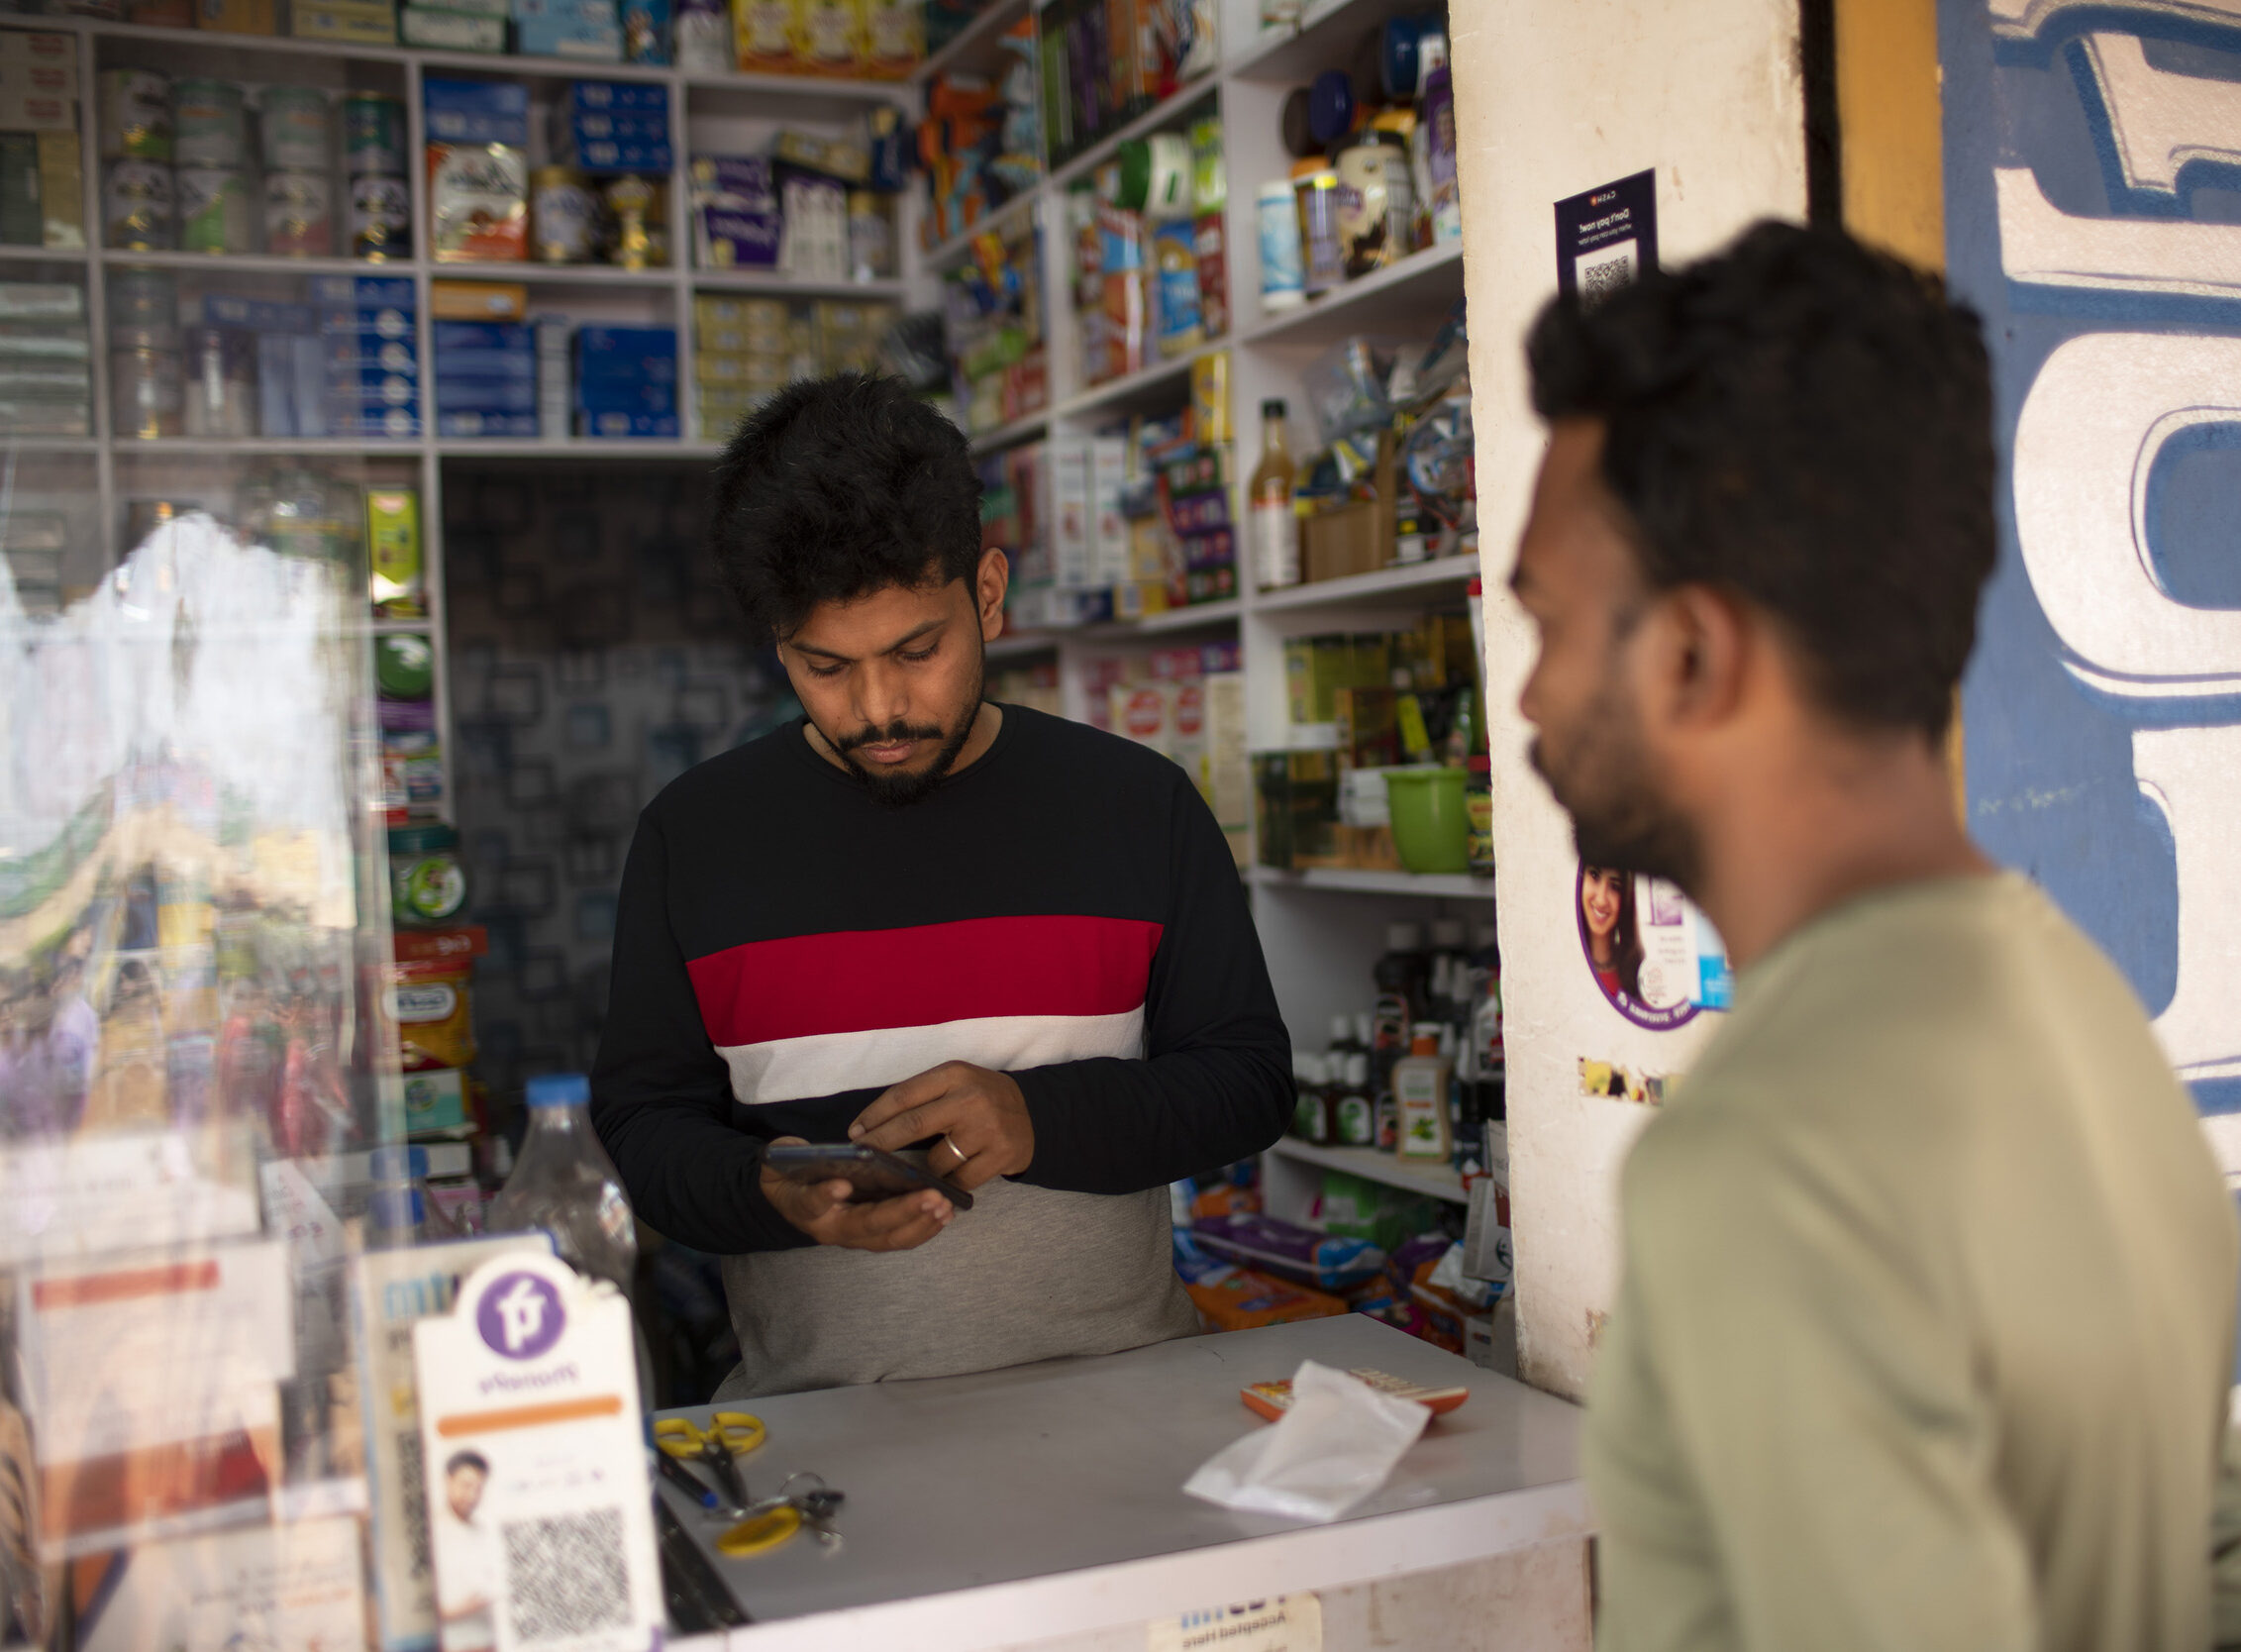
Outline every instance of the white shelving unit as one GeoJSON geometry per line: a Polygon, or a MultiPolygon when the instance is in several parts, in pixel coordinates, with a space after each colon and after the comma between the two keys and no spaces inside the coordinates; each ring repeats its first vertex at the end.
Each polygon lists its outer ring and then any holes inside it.
{"type": "MultiPolygon", "coordinates": [[[[685,159],[696,153],[756,153],[779,125],[838,135],[875,105],[914,106],[913,84],[752,74],[706,77],[664,67],[348,45],[289,37],[154,28],[74,17],[9,17],[0,28],[76,37],[86,251],[0,247],[0,277],[68,280],[84,286],[93,351],[95,438],[66,440],[0,438],[0,484],[34,486],[68,509],[72,526],[71,582],[89,583],[123,555],[127,504],[137,496],[218,497],[250,468],[214,465],[215,459],[346,461],[357,480],[418,488],[430,607],[428,619],[370,625],[363,634],[427,633],[436,644],[436,707],[444,738],[447,815],[455,804],[453,715],[444,606],[444,486],[447,464],[471,460],[706,464],[722,445],[692,427],[689,388],[695,292],[900,302],[910,294],[915,239],[908,194],[900,198],[904,277],[867,281],[798,281],[764,271],[692,269],[685,159]],[[415,257],[388,260],[112,250],[104,247],[96,74],[117,67],[147,67],[173,77],[208,75],[249,85],[285,84],[385,92],[404,101],[415,257]],[[105,278],[124,268],[175,271],[183,288],[300,301],[307,276],[407,278],[415,285],[422,435],[407,440],[176,438],[141,440],[119,435],[111,413],[105,278]],[[570,81],[648,81],[668,87],[672,169],[666,202],[672,263],[638,272],[600,265],[439,261],[430,257],[422,84],[428,75],[519,81],[532,89],[530,164],[545,160],[546,107],[570,81]],[[559,311],[580,322],[675,327],[679,336],[680,400],[686,424],[682,440],[480,440],[437,438],[430,283],[441,279],[527,284],[533,310],[559,311]]],[[[344,191],[337,190],[337,237],[342,238],[344,191]]]]}
{"type": "MultiPolygon", "coordinates": [[[[1365,35],[1418,0],[1316,0],[1295,31],[1261,32],[1257,0],[1221,0],[1221,64],[1061,164],[1034,189],[924,255],[925,267],[938,274],[965,257],[974,235],[1032,217],[1040,232],[1050,381],[1050,407],[974,437],[979,455],[1057,434],[1085,434],[1139,413],[1164,414],[1187,404],[1192,362],[1227,351],[1234,445],[1241,491],[1262,445],[1259,409],[1265,398],[1286,399],[1295,454],[1313,441],[1301,375],[1331,346],[1354,334],[1426,343],[1464,291],[1461,247],[1435,246],[1288,312],[1262,312],[1256,195],[1261,180],[1289,175],[1278,120],[1285,95],[1324,69],[1345,67],[1365,35]],[[1129,139],[1187,129],[1210,114],[1221,117],[1228,183],[1225,227],[1230,318],[1227,335],[1104,384],[1082,382],[1074,330],[1065,200],[1129,139]]],[[[1255,591],[1242,549],[1238,596],[1123,624],[1008,636],[991,653],[1005,665],[1055,658],[1068,714],[1086,717],[1085,666],[1093,659],[1235,635],[1247,680],[1248,746],[1259,752],[1290,743],[1282,650],[1291,636],[1398,628],[1437,606],[1461,606],[1477,559],[1452,558],[1273,592],[1255,591]]],[[[1452,915],[1484,922],[1492,916],[1491,880],[1374,872],[1280,873],[1255,867],[1248,879],[1280,1006],[1300,1046],[1321,1048],[1331,1013],[1369,1006],[1371,963],[1382,949],[1388,921],[1452,915]]],[[[995,37],[1025,12],[1031,0],[1002,0],[938,61],[986,74],[999,67],[995,37]]]]}

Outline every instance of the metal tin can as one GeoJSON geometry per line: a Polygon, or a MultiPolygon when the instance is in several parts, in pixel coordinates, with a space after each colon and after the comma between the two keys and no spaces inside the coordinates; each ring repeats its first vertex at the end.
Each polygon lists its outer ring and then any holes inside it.
{"type": "Polygon", "coordinates": [[[264,164],[269,169],[293,172],[327,172],[331,166],[331,110],[326,92],[315,87],[273,85],[265,87],[260,96],[260,133],[264,164]]]}
{"type": "Polygon", "coordinates": [[[183,398],[181,358],[175,351],[141,348],[116,350],[111,353],[112,417],[117,435],[132,439],[151,439],[180,435],[183,398]]]}
{"type": "Polygon", "coordinates": [[[175,199],[171,167],[167,163],[138,159],[121,159],[110,162],[104,180],[103,215],[107,247],[132,251],[172,251],[175,245],[175,199]]]}
{"type": "Polygon", "coordinates": [[[538,167],[532,176],[532,232],[535,257],[541,261],[552,263],[579,263],[591,260],[597,242],[599,203],[574,169],[563,166],[538,167]]]}
{"type": "Polygon", "coordinates": [[[1338,157],[1337,226],[1348,277],[1357,277],[1395,261],[1409,251],[1407,228],[1413,211],[1406,153],[1380,133],[1342,152],[1338,157]]]}
{"type": "Polygon", "coordinates": [[[169,77],[153,71],[139,69],[104,69],[97,77],[98,138],[100,157],[107,159],[127,158],[167,162],[172,159],[174,131],[169,77]]]}
{"type": "Polygon", "coordinates": [[[179,79],[173,86],[173,159],[180,166],[242,168],[247,162],[247,119],[242,87],[230,82],[205,78],[179,79]]]}
{"type": "Polygon", "coordinates": [[[353,176],[375,175],[400,177],[405,174],[405,116],[402,101],[384,93],[359,91],[347,94],[342,105],[346,169],[353,176]]]}
{"type": "Polygon", "coordinates": [[[354,256],[376,262],[409,258],[411,253],[410,207],[407,183],[402,177],[362,175],[351,179],[349,214],[350,250],[354,256]]]}
{"type": "Polygon", "coordinates": [[[250,195],[245,175],[238,167],[184,166],[177,168],[175,178],[179,246],[182,251],[221,254],[242,254],[255,251],[250,195]]]}
{"type": "Polygon", "coordinates": [[[333,188],[326,172],[270,171],[264,178],[264,225],[266,253],[285,256],[330,256],[333,251],[333,188]]]}

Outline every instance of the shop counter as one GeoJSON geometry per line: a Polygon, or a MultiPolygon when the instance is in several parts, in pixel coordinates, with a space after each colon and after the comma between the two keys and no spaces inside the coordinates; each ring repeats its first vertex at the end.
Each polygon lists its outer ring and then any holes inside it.
{"type": "MultiPolygon", "coordinates": [[[[1099,1358],[1058,1361],[962,1377],[821,1391],[745,1402],[767,1423],[768,1440],[741,1462],[751,1497],[770,1495],[795,1471],[812,1470],[847,1497],[835,1523],[846,1543],[828,1552],[805,1530],[772,1552],[715,1562],[753,1625],[691,1642],[761,1652],[861,1645],[965,1652],[1083,1635],[1235,1602],[1462,1567],[1543,1545],[1567,1545],[1575,1561],[1591,1524],[1578,1464],[1576,1407],[1357,1314],[1311,1322],[1190,1338],[1099,1358]],[[1470,1400],[1432,1423],[1379,1492],[1344,1520],[1320,1525],[1225,1510],[1184,1496],[1179,1487],[1210,1454],[1262,1422],[1238,1397],[1246,1383],[1289,1377],[1303,1358],[1341,1369],[1374,1368],[1428,1387],[1469,1386],[1470,1400]]],[[[710,1538],[719,1530],[664,1482],[661,1492],[687,1530],[710,1538]]]]}

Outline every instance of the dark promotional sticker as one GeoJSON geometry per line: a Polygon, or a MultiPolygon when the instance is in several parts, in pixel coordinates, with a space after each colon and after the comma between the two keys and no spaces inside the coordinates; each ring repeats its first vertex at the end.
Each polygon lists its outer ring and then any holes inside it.
{"type": "Polygon", "coordinates": [[[1564,294],[1578,294],[1589,303],[1635,280],[1644,271],[1658,267],[1654,170],[1646,170],[1556,203],[1558,285],[1564,294]]]}

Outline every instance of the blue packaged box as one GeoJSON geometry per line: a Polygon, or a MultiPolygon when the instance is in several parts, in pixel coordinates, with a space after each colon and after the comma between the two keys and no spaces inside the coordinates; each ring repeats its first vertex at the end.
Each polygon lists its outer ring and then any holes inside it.
{"type": "Polygon", "coordinates": [[[327,411],[329,434],[339,438],[405,440],[416,439],[421,432],[417,408],[378,406],[364,409],[348,403],[330,402],[327,411]]]}
{"type": "Polygon", "coordinates": [[[567,107],[574,113],[603,113],[632,112],[658,115],[665,118],[668,108],[668,87],[658,82],[623,82],[589,80],[572,83],[567,107]]]}
{"type": "Polygon", "coordinates": [[[631,416],[646,415],[674,415],[678,410],[675,391],[668,386],[645,385],[623,388],[577,385],[574,394],[574,405],[577,412],[587,416],[601,416],[612,413],[631,416]]]}
{"type": "Polygon", "coordinates": [[[536,413],[473,410],[458,411],[445,410],[439,413],[436,426],[439,437],[468,439],[510,437],[536,437],[540,434],[536,413]]]}
{"type": "Polygon", "coordinates": [[[578,140],[609,140],[634,143],[666,142],[668,135],[668,118],[664,112],[626,111],[621,112],[581,111],[570,116],[568,131],[578,140]]]}
{"type": "Polygon", "coordinates": [[[417,400],[418,380],[413,376],[388,373],[378,368],[362,369],[341,369],[329,368],[326,379],[329,392],[360,405],[406,406],[417,400]]]}
{"type": "Polygon", "coordinates": [[[673,383],[676,377],[677,333],[673,328],[623,328],[588,326],[579,328],[575,339],[578,379],[616,378],[673,383]]]}
{"type": "Polygon", "coordinates": [[[531,379],[536,376],[536,358],[534,354],[490,351],[453,351],[441,356],[436,376],[439,383],[476,381],[531,379]]]}
{"type": "Polygon", "coordinates": [[[479,145],[496,144],[526,147],[528,140],[529,89],[520,83],[460,80],[427,76],[423,81],[427,137],[433,143],[479,145]]]}
{"type": "Polygon", "coordinates": [[[438,321],[433,324],[432,339],[439,370],[443,370],[445,357],[450,350],[500,351],[534,353],[534,330],[527,323],[438,321]]]}
{"type": "Polygon", "coordinates": [[[580,170],[593,173],[667,173],[672,167],[672,153],[666,144],[630,144],[595,141],[575,147],[576,165],[580,170]]]}
{"type": "Polygon", "coordinates": [[[324,360],[336,367],[375,366],[387,371],[409,374],[417,373],[417,351],[410,337],[396,338],[377,332],[327,332],[315,341],[324,360]]]}
{"type": "Polygon", "coordinates": [[[436,389],[436,402],[440,414],[466,411],[501,412],[535,412],[537,405],[537,387],[534,380],[485,379],[457,380],[439,379],[436,389]]]}
{"type": "Polygon", "coordinates": [[[374,334],[386,339],[411,340],[415,335],[415,318],[412,311],[394,308],[379,309],[330,308],[315,312],[314,320],[320,333],[357,335],[374,334]]]}
{"type": "Polygon", "coordinates": [[[614,412],[593,414],[587,412],[580,416],[580,434],[592,438],[676,438],[679,434],[679,420],[673,412],[662,414],[633,414],[614,412]]]}
{"type": "MultiPolygon", "coordinates": [[[[315,305],[370,311],[400,309],[409,312],[416,308],[413,282],[410,278],[378,277],[319,276],[311,281],[311,299],[315,305]]],[[[426,83],[431,87],[439,83],[432,80],[426,83]]]]}
{"type": "Polygon", "coordinates": [[[514,0],[516,51],[521,54],[568,57],[583,60],[620,61],[622,57],[622,32],[614,0],[514,0]]]}

